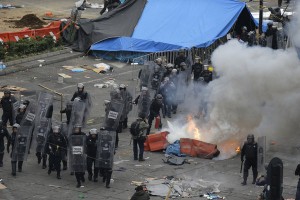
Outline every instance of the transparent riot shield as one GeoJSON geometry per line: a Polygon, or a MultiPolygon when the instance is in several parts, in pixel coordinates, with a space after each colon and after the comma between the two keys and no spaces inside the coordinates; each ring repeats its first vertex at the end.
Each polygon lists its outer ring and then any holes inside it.
{"type": "Polygon", "coordinates": [[[110,169],[113,167],[114,155],[115,147],[116,133],[115,131],[101,130],[100,131],[98,135],[97,150],[97,157],[96,166],[100,168],[109,169],[110,169]]]}
{"type": "Polygon", "coordinates": [[[87,119],[90,113],[92,106],[92,99],[90,94],[87,94],[87,98],[84,100],[85,106],[85,107],[82,123],[83,128],[86,124],[87,120],[87,119]]]}
{"type": "Polygon", "coordinates": [[[148,92],[146,93],[142,92],[138,100],[138,115],[142,113],[147,117],[149,114],[151,102],[152,99],[149,93],[148,92]]]}
{"type": "Polygon", "coordinates": [[[24,117],[21,122],[20,124],[20,128],[18,130],[17,136],[15,141],[14,148],[12,152],[12,161],[26,161],[28,154],[28,153],[30,146],[30,142],[34,125],[35,115],[35,103],[31,102],[27,108],[24,117]]]}
{"type": "Polygon", "coordinates": [[[17,101],[13,103],[12,102],[13,110],[12,114],[13,116],[13,123],[16,123],[16,118],[18,111],[19,106],[20,108],[20,103],[21,102],[17,101]]]}
{"type": "Polygon", "coordinates": [[[177,103],[182,103],[184,101],[186,93],[187,85],[188,76],[188,72],[187,71],[183,71],[179,73],[177,79],[178,83],[177,81],[176,96],[177,97],[175,97],[177,101],[177,103]]]}
{"type": "Polygon", "coordinates": [[[35,128],[33,135],[35,139],[36,152],[43,152],[46,142],[49,133],[51,128],[51,119],[46,117],[49,110],[53,103],[53,95],[45,92],[41,92],[38,94],[38,98],[36,106],[35,128]]]}
{"type": "Polygon", "coordinates": [[[124,105],[124,103],[120,101],[118,101],[112,100],[109,105],[108,105],[106,114],[105,119],[105,127],[110,129],[112,130],[116,130],[119,124],[120,119],[123,111],[124,105]]]}
{"type": "Polygon", "coordinates": [[[69,138],[69,157],[68,155],[69,160],[70,170],[73,172],[85,172],[86,170],[86,155],[85,151],[86,145],[86,135],[71,135],[69,138]]]}
{"type": "Polygon", "coordinates": [[[150,83],[151,74],[152,72],[152,68],[149,64],[149,63],[148,61],[145,65],[141,66],[140,80],[140,90],[142,86],[147,87],[149,87],[150,83]]]}
{"type": "Polygon", "coordinates": [[[83,126],[84,125],[85,115],[84,117],[86,106],[86,105],[84,101],[77,99],[75,99],[73,103],[72,111],[70,120],[68,128],[68,135],[69,137],[72,133],[73,129],[75,125],[79,125],[83,126]]]}
{"type": "Polygon", "coordinates": [[[66,122],[62,122],[60,126],[62,135],[66,137],[68,136],[68,124],[66,122]]]}
{"type": "Polygon", "coordinates": [[[257,142],[257,155],[258,153],[257,157],[258,161],[257,159],[257,168],[258,172],[264,172],[265,170],[265,165],[266,149],[266,136],[261,136],[263,137],[258,137],[257,142]]]}

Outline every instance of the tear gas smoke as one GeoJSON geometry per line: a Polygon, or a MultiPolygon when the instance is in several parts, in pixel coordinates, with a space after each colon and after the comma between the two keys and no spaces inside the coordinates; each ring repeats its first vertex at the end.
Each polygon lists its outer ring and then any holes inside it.
{"type": "MultiPolygon", "coordinates": [[[[257,136],[265,135],[269,138],[287,138],[291,136],[295,136],[299,129],[300,110],[299,106],[300,98],[300,63],[294,48],[286,50],[273,50],[269,48],[255,47],[249,47],[240,43],[236,40],[233,40],[217,48],[212,55],[212,62],[215,69],[220,77],[211,82],[206,86],[199,86],[191,85],[184,91],[186,94],[186,100],[180,107],[188,113],[192,113],[196,115],[198,111],[207,105],[207,114],[205,118],[201,120],[194,119],[199,127],[202,141],[217,144],[221,153],[218,159],[225,159],[236,155],[235,148],[244,141],[247,134],[253,133],[257,136]],[[195,97],[195,91],[199,94],[195,97]]],[[[182,137],[184,120],[178,120],[172,123],[169,139],[172,142],[182,137]]],[[[300,17],[296,21],[297,31],[294,37],[294,41],[299,41],[300,47],[300,17]]],[[[190,137],[187,133],[186,137],[194,138],[190,137]]]]}

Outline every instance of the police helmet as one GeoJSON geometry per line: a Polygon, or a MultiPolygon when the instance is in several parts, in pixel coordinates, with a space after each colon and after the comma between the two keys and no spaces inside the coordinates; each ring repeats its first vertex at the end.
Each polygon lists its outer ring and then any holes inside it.
{"type": "Polygon", "coordinates": [[[243,26],[242,29],[243,30],[247,31],[247,27],[245,26],[243,26]]]}
{"type": "Polygon", "coordinates": [[[166,68],[173,68],[174,65],[172,63],[168,63],[166,66],[166,68]]]}
{"type": "Polygon", "coordinates": [[[157,100],[162,100],[163,98],[164,97],[160,94],[157,94],[156,97],[157,100]]]}
{"type": "Polygon", "coordinates": [[[172,73],[175,74],[177,73],[177,69],[172,69],[172,73]]]}
{"type": "Polygon", "coordinates": [[[143,86],[141,89],[143,91],[148,91],[148,88],[143,86]]]}
{"type": "Polygon", "coordinates": [[[97,129],[95,128],[91,129],[90,129],[89,133],[92,135],[96,135],[97,133],[97,129]]]}
{"type": "Polygon", "coordinates": [[[11,91],[9,90],[4,90],[4,94],[11,94],[11,91]]]}
{"type": "Polygon", "coordinates": [[[80,89],[83,89],[84,88],[84,84],[82,83],[78,83],[77,87],[80,89]]]}
{"type": "Polygon", "coordinates": [[[125,84],[120,84],[119,88],[121,89],[125,89],[126,88],[125,84]]]}
{"type": "MultiPolygon", "coordinates": [[[[19,128],[21,126],[19,124],[15,123],[15,125],[14,123],[12,127],[15,128],[19,128]]],[[[2,122],[3,121],[0,121],[0,125],[2,122]]]]}
{"type": "Polygon", "coordinates": [[[26,105],[22,104],[20,104],[19,109],[25,109],[26,107],[26,105]]]}
{"type": "Polygon", "coordinates": [[[55,126],[52,128],[54,134],[55,133],[59,133],[60,131],[60,127],[59,126],[55,126]]]}
{"type": "Polygon", "coordinates": [[[30,102],[29,100],[24,100],[22,104],[27,106],[31,103],[30,102]]]}

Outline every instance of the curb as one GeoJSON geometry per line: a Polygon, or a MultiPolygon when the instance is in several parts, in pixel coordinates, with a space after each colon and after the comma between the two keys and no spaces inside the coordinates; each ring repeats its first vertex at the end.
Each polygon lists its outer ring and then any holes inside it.
{"type": "MultiPolygon", "coordinates": [[[[3,76],[14,73],[27,70],[30,69],[40,67],[38,66],[42,63],[38,63],[27,66],[14,66],[8,67],[0,72],[0,76],[3,76]]],[[[73,53],[69,56],[48,61],[43,62],[42,65],[44,66],[53,64],[65,61],[66,60],[76,58],[81,56],[85,54],[81,53],[75,53],[77,52],[73,53]]],[[[62,53],[60,50],[53,55],[52,53],[52,56],[45,54],[43,54],[43,57],[36,58],[30,61],[26,61],[24,60],[21,62],[19,63],[30,62],[34,61],[40,58],[45,58],[54,57],[60,55],[65,54],[67,53],[62,53]]],[[[69,52],[70,52],[70,50],[66,51],[69,52]]]]}

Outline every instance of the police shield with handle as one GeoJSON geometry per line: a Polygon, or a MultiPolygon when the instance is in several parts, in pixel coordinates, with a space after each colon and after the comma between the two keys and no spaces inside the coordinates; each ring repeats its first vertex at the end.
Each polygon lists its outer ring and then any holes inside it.
{"type": "Polygon", "coordinates": [[[128,127],[128,115],[129,113],[132,109],[132,100],[133,98],[129,91],[127,89],[125,85],[126,84],[120,84],[119,88],[122,99],[124,103],[124,106],[120,122],[121,129],[124,129],[128,127]]]}
{"type": "Polygon", "coordinates": [[[252,167],[253,175],[253,179],[252,184],[255,184],[258,173],[257,170],[257,144],[254,139],[254,135],[253,134],[249,134],[247,137],[247,141],[244,144],[241,151],[241,161],[244,162],[244,166],[243,175],[243,182],[240,184],[244,185],[248,184],[247,183],[248,174],[249,174],[248,170],[252,167]],[[244,161],[244,157],[245,157],[245,161],[244,161]]]}
{"type": "Polygon", "coordinates": [[[53,109],[53,95],[45,92],[40,92],[38,96],[37,102],[35,122],[35,127],[33,137],[34,135],[35,141],[36,151],[36,155],[38,159],[38,163],[40,163],[43,157],[43,169],[46,168],[46,158],[47,158],[46,154],[44,150],[46,143],[47,138],[51,128],[51,120],[53,109]]]}
{"type": "MultiPolygon", "coordinates": [[[[36,106],[32,101],[28,106],[26,110],[25,115],[21,123],[19,128],[13,145],[12,156],[12,162],[22,161],[26,161],[27,158],[30,145],[31,135],[32,137],[32,131],[34,124],[35,114],[35,110],[36,106]]],[[[18,171],[21,172],[22,170],[22,165],[18,166],[18,171]]]]}
{"type": "Polygon", "coordinates": [[[115,150],[116,132],[115,130],[111,130],[109,127],[105,128],[106,127],[101,127],[98,136],[97,150],[97,154],[96,167],[100,169],[100,174],[101,174],[103,178],[102,182],[106,184],[106,188],[110,188],[110,184],[114,159],[115,150]]]}
{"type": "Polygon", "coordinates": [[[75,175],[77,183],[76,187],[78,188],[81,187],[81,183],[85,182],[84,173],[85,175],[87,161],[86,163],[86,134],[82,132],[81,131],[81,125],[75,125],[72,133],[69,138],[69,154],[68,159],[69,157],[69,163],[71,172],[75,172],[75,175]]]}

